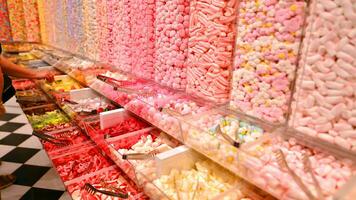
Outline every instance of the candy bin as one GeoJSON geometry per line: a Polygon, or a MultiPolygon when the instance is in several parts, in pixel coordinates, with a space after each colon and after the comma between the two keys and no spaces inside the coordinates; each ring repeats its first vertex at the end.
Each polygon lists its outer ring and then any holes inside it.
{"type": "Polygon", "coordinates": [[[61,104],[64,111],[74,119],[77,121],[81,121],[86,118],[93,115],[96,115],[105,111],[113,110],[116,107],[113,105],[107,100],[101,96],[97,95],[94,91],[88,88],[82,88],[84,89],[72,90],[69,93],[69,98],[63,99],[62,100],[61,104]]]}
{"type": "Polygon", "coordinates": [[[168,133],[173,137],[178,140],[182,141],[181,125],[179,120],[177,116],[172,115],[165,111],[159,106],[155,107],[142,101],[143,100],[135,99],[129,102],[129,103],[125,105],[125,109],[126,109],[140,117],[144,119],[155,126],[168,133]]]}
{"type": "MultiPolygon", "coordinates": [[[[280,199],[333,199],[333,196],[342,189],[349,180],[355,175],[356,171],[353,162],[345,157],[339,156],[335,156],[327,152],[322,152],[315,148],[305,146],[299,143],[297,139],[292,137],[283,139],[278,133],[273,138],[265,143],[256,146],[255,150],[248,153],[241,153],[239,157],[239,164],[241,172],[245,175],[247,179],[252,181],[259,187],[280,199]]],[[[312,141],[308,140],[309,146],[313,145],[312,141]]],[[[289,130],[282,129],[284,132],[289,130]]]]}
{"type": "MultiPolygon", "coordinates": [[[[199,151],[199,152],[216,161],[232,171],[239,174],[238,166],[239,156],[240,151],[248,151],[253,145],[258,144],[267,138],[269,138],[266,128],[255,125],[253,120],[248,119],[243,116],[238,117],[235,113],[231,113],[227,109],[217,108],[194,116],[187,116],[181,120],[183,139],[185,144],[199,151]]],[[[273,127],[267,127],[272,130],[273,130],[273,127]]]]}
{"type": "Polygon", "coordinates": [[[69,151],[73,148],[73,146],[81,144],[89,141],[89,139],[81,130],[76,127],[69,127],[61,130],[59,126],[56,131],[48,132],[44,133],[57,139],[53,141],[66,141],[62,144],[66,144],[64,145],[58,145],[50,142],[42,141],[43,147],[49,153],[56,150],[64,148],[68,148],[68,152],[69,151]]]}
{"type": "Polygon", "coordinates": [[[68,76],[66,75],[62,75],[60,76],[55,76],[55,81],[51,83],[47,82],[48,81],[44,82],[42,86],[45,91],[54,92],[56,93],[61,92],[69,92],[69,91],[74,89],[78,89],[82,88],[82,86],[74,80],[68,76]]]}
{"type": "Polygon", "coordinates": [[[168,136],[164,133],[156,129],[151,128],[147,128],[120,136],[115,137],[106,139],[106,141],[109,145],[110,150],[113,154],[115,163],[123,169],[129,176],[133,180],[139,185],[142,185],[144,182],[144,178],[151,177],[151,179],[156,176],[155,167],[155,155],[156,155],[169,150],[179,145],[179,143],[168,136]]]}
{"type": "Polygon", "coordinates": [[[37,87],[35,82],[31,81],[33,80],[25,79],[19,79],[12,81],[13,86],[17,91],[22,90],[29,90],[33,89],[37,87]]]}
{"type": "MultiPolygon", "coordinates": [[[[99,119],[99,117],[94,117],[85,120],[86,123],[91,126],[91,127],[94,132],[89,135],[94,138],[98,136],[101,137],[114,137],[122,135],[131,132],[137,131],[142,129],[147,128],[150,126],[149,124],[127,112],[125,112],[125,114],[119,116],[114,113],[116,110],[111,111],[113,112],[105,112],[101,114],[99,119]]],[[[120,110],[122,109],[117,109],[120,110]]]]}
{"type": "Polygon", "coordinates": [[[230,76],[230,70],[232,63],[236,28],[235,29],[238,1],[236,0],[216,0],[212,1],[199,0],[190,1],[190,18],[189,29],[187,82],[186,92],[194,94],[205,99],[220,103],[228,102],[230,86],[229,80],[230,76]]]}
{"type": "Polygon", "coordinates": [[[110,159],[102,155],[99,149],[95,146],[89,146],[80,148],[78,151],[70,151],[66,153],[58,155],[57,157],[52,157],[52,161],[59,175],[64,182],[71,180],[78,177],[93,173],[102,169],[110,166],[113,164],[110,159]]]}
{"type": "Polygon", "coordinates": [[[175,89],[185,90],[187,82],[187,64],[188,50],[189,28],[189,0],[177,1],[172,1],[158,0],[156,3],[156,22],[155,29],[156,41],[155,45],[156,51],[155,74],[155,81],[165,86],[171,87],[175,89]]]}
{"type": "Polygon", "coordinates": [[[283,1],[243,1],[239,5],[239,17],[238,21],[235,57],[232,78],[231,98],[230,105],[232,109],[241,111],[246,114],[274,123],[285,123],[288,112],[292,87],[294,83],[299,51],[301,44],[301,39],[303,34],[305,13],[307,8],[307,3],[301,0],[283,1]]]}
{"type": "Polygon", "coordinates": [[[140,189],[136,187],[136,185],[126,178],[125,174],[119,169],[116,167],[112,166],[98,171],[84,177],[80,177],[66,182],[65,185],[73,200],[90,199],[94,200],[109,199],[118,199],[141,200],[148,200],[148,197],[142,193],[140,189]],[[97,190],[94,194],[90,191],[97,190]],[[106,194],[105,192],[111,192],[106,194]]]}
{"type": "Polygon", "coordinates": [[[243,181],[231,173],[224,170],[216,164],[208,160],[205,160],[192,150],[184,146],[169,151],[170,157],[164,153],[158,155],[157,170],[156,168],[157,177],[151,181],[157,188],[171,199],[233,199],[231,200],[239,199],[243,199],[243,197],[249,197],[249,194],[244,194],[237,185],[250,185],[243,181]],[[225,195],[223,194],[229,192],[234,189],[234,195],[225,195]]]}
{"type": "Polygon", "coordinates": [[[27,102],[30,103],[49,103],[49,99],[48,98],[41,90],[37,89],[30,89],[32,90],[27,90],[17,91],[16,94],[17,101],[22,105],[20,106],[28,107],[30,106],[24,106],[27,102]]]}
{"type": "Polygon", "coordinates": [[[123,106],[138,95],[145,95],[147,94],[146,90],[153,84],[145,80],[136,78],[129,75],[118,73],[113,73],[109,72],[101,75],[97,77],[98,79],[93,82],[90,87],[107,97],[113,101],[123,106]]]}
{"type": "Polygon", "coordinates": [[[17,63],[20,64],[27,66],[26,67],[34,68],[49,67],[49,64],[40,59],[33,59],[35,60],[21,61],[17,63]]]}
{"type": "Polygon", "coordinates": [[[25,113],[34,130],[37,131],[41,131],[50,130],[54,127],[58,125],[64,126],[65,127],[70,126],[70,121],[66,115],[59,110],[57,108],[55,105],[51,104],[52,105],[48,105],[40,106],[32,108],[24,109],[24,113],[25,113]]]}
{"type": "Polygon", "coordinates": [[[356,2],[353,0],[340,1],[337,0],[333,1],[316,1],[313,9],[308,20],[307,32],[303,52],[301,59],[301,65],[305,67],[298,70],[298,76],[296,86],[296,91],[293,97],[292,109],[292,113],[290,117],[289,125],[295,128],[305,134],[337,145],[347,151],[356,152],[356,109],[355,105],[356,95],[355,90],[356,86],[355,77],[356,72],[355,67],[356,57],[355,28],[356,30],[355,20],[356,10],[351,8],[356,2]]]}

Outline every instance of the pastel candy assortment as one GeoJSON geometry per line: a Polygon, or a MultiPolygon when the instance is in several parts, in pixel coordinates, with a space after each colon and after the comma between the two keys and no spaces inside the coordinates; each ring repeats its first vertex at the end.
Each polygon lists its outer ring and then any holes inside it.
{"type": "Polygon", "coordinates": [[[356,9],[354,6],[356,1],[352,0],[330,0],[326,1],[316,1],[315,9],[312,12],[309,21],[308,29],[311,34],[307,34],[305,41],[309,44],[308,50],[304,49],[302,60],[305,68],[298,70],[299,75],[297,81],[296,93],[294,96],[292,119],[289,124],[304,133],[338,145],[354,152],[356,151],[356,66],[356,9]]]}
{"type": "Polygon", "coordinates": [[[190,2],[189,46],[188,59],[187,84],[186,91],[212,101],[220,103],[226,102],[229,97],[229,79],[232,62],[233,48],[235,37],[236,27],[235,29],[238,1],[236,0],[216,0],[212,1],[204,0],[194,0],[190,2]]]}
{"type": "Polygon", "coordinates": [[[107,44],[109,45],[107,50],[109,55],[109,63],[110,63],[127,72],[131,72],[132,68],[132,61],[131,54],[132,56],[131,43],[131,38],[130,9],[129,4],[130,6],[130,0],[121,0],[120,2],[111,0],[107,2],[108,28],[109,34],[107,39],[109,43],[107,44]]]}
{"type": "Polygon", "coordinates": [[[130,14],[131,38],[132,64],[132,72],[140,77],[144,77],[148,79],[154,79],[154,72],[155,50],[155,35],[154,31],[155,9],[155,0],[130,0],[129,4],[130,14]]]}
{"type": "Polygon", "coordinates": [[[173,0],[169,1],[165,0],[156,0],[156,16],[155,27],[156,41],[155,43],[156,53],[155,72],[154,77],[155,81],[163,85],[171,87],[175,89],[185,90],[187,82],[187,65],[189,30],[189,0],[173,0]]]}
{"type": "Polygon", "coordinates": [[[98,27],[100,27],[98,30],[98,39],[99,47],[98,45],[99,56],[99,60],[103,62],[108,63],[109,60],[107,51],[108,47],[108,34],[109,36],[107,17],[107,12],[108,14],[106,0],[97,0],[96,3],[96,11],[97,21],[98,27]]]}
{"type": "Polygon", "coordinates": [[[84,31],[83,28],[83,13],[82,6],[83,0],[67,0],[67,2],[62,4],[65,6],[66,12],[67,22],[66,26],[67,30],[66,34],[68,38],[68,44],[67,42],[68,50],[74,52],[78,52],[79,54],[83,54],[84,31]]]}
{"type": "Polygon", "coordinates": [[[99,27],[97,21],[97,14],[96,1],[94,0],[83,0],[83,25],[84,33],[83,50],[83,54],[90,58],[94,60],[98,60],[99,58],[98,49],[99,43],[98,39],[99,27]]]}
{"type": "Polygon", "coordinates": [[[332,195],[337,191],[354,175],[356,171],[350,160],[340,160],[328,154],[304,147],[298,144],[296,140],[292,138],[288,141],[283,141],[263,149],[259,159],[245,159],[251,161],[241,163],[247,168],[247,176],[256,182],[261,187],[273,192],[282,199],[308,199],[303,192],[285,170],[280,168],[274,155],[274,153],[277,149],[281,149],[285,156],[289,166],[302,180],[312,192],[316,196],[316,189],[313,184],[312,177],[304,171],[303,158],[304,154],[308,155],[311,163],[313,173],[320,184],[325,199],[332,199],[332,195]]]}
{"type": "Polygon", "coordinates": [[[306,2],[297,0],[289,1],[263,0],[265,1],[241,1],[239,9],[239,23],[237,29],[236,50],[234,60],[234,68],[232,82],[230,106],[247,114],[272,122],[284,122],[288,109],[289,101],[291,93],[291,84],[295,77],[295,72],[303,25],[306,2]]]}

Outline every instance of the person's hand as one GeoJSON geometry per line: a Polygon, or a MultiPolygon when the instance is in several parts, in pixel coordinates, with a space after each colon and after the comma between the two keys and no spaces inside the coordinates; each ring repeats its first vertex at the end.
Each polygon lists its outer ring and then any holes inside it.
{"type": "Polygon", "coordinates": [[[53,73],[52,73],[48,71],[38,71],[36,74],[36,78],[39,79],[45,79],[49,82],[53,82],[54,81],[54,77],[53,73]]]}
{"type": "Polygon", "coordinates": [[[2,101],[0,101],[0,116],[1,116],[6,113],[6,110],[4,106],[2,101]]]}

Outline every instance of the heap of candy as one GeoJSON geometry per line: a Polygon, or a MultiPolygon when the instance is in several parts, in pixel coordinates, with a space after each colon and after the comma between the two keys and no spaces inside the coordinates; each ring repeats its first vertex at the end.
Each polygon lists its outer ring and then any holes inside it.
{"type": "Polygon", "coordinates": [[[48,101],[48,99],[47,97],[41,90],[37,89],[32,89],[30,90],[17,91],[16,93],[16,96],[18,101],[27,101],[36,102],[43,101],[41,102],[48,101]]]}
{"type": "MultiPolygon", "coordinates": [[[[89,141],[88,137],[84,134],[78,129],[73,129],[69,130],[57,133],[46,133],[60,140],[66,141],[68,142],[68,146],[71,145],[81,144],[82,143],[86,141],[89,141]]],[[[63,146],[54,145],[54,144],[47,142],[43,141],[43,145],[45,150],[48,152],[54,151],[60,148],[63,148],[63,146]]],[[[62,129],[58,129],[56,130],[60,130],[62,129]]]]}
{"type": "MultiPolygon", "coordinates": [[[[154,152],[156,154],[164,152],[171,149],[170,145],[175,146],[176,144],[167,139],[164,135],[157,136],[156,134],[145,132],[134,135],[129,136],[112,143],[111,145],[122,155],[127,154],[131,154],[142,153],[142,154],[154,152]]],[[[124,163],[122,165],[125,169],[125,171],[132,172],[138,172],[144,174],[146,178],[148,178],[151,180],[156,178],[156,170],[155,161],[151,157],[147,158],[147,157],[140,160],[132,160],[128,157],[130,164],[128,165],[124,163]]],[[[136,175],[136,181],[140,182],[143,181],[141,176],[136,175]]]]}
{"type": "Polygon", "coordinates": [[[16,90],[30,90],[36,88],[36,86],[35,82],[25,79],[27,80],[16,80],[12,82],[13,86],[16,90]]]}
{"type": "MultiPolygon", "coordinates": [[[[229,174],[223,174],[228,176],[223,176],[217,172],[218,168],[214,168],[209,162],[205,161],[206,162],[197,162],[194,169],[177,171],[179,170],[173,169],[168,175],[164,175],[157,179],[153,181],[155,185],[161,189],[167,196],[175,200],[182,199],[192,199],[195,195],[195,199],[204,200],[212,199],[220,194],[225,192],[232,188],[235,184],[235,180],[233,176],[229,174]]],[[[236,196],[242,196],[241,191],[236,191],[236,196]]]]}
{"type": "Polygon", "coordinates": [[[155,44],[156,50],[155,75],[155,80],[163,85],[171,87],[175,89],[185,89],[187,82],[187,63],[189,30],[189,0],[175,1],[170,1],[160,0],[156,2],[156,23],[155,28],[156,40],[155,44]]]}
{"type": "Polygon", "coordinates": [[[33,128],[33,129],[38,130],[45,128],[48,126],[54,126],[67,123],[69,120],[63,113],[58,110],[54,110],[54,111],[47,112],[41,115],[27,115],[27,117],[29,120],[33,128]]]}
{"type": "Polygon", "coordinates": [[[48,89],[52,91],[61,92],[67,92],[71,90],[78,89],[82,88],[79,83],[78,83],[74,80],[69,77],[66,76],[66,77],[58,79],[51,83],[47,82],[46,82],[44,86],[48,89]]]}
{"type": "Polygon", "coordinates": [[[113,199],[117,198],[100,193],[92,194],[84,189],[84,184],[88,183],[95,187],[96,189],[114,192],[124,194],[128,194],[128,199],[134,199],[143,200],[148,199],[144,194],[140,193],[139,189],[135,185],[125,178],[124,174],[120,169],[110,167],[106,170],[98,174],[91,175],[84,179],[72,180],[73,183],[67,186],[69,192],[74,200],[90,199],[91,200],[113,199]]]}
{"type": "Polygon", "coordinates": [[[312,22],[308,26],[308,30],[311,29],[311,33],[306,35],[306,40],[308,43],[308,51],[303,52],[301,61],[305,60],[304,64],[304,68],[298,71],[298,75],[296,93],[294,97],[291,125],[300,131],[314,137],[317,137],[340,146],[356,153],[356,106],[355,102],[356,96],[356,70],[355,66],[356,60],[356,13],[354,0],[327,0],[325,1],[316,1],[316,8],[311,14],[312,22]]]}
{"type": "Polygon", "coordinates": [[[88,174],[92,173],[104,168],[112,165],[111,161],[102,156],[98,149],[94,148],[88,149],[82,149],[81,151],[77,152],[57,158],[54,158],[52,161],[58,172],[63,181],[67,181],[88,174]]]}
{"type": "Polygon", "coordinates": [[[77,104],[66,103],[73,111],[77,113],[84,112],[90,112],[98,113],[109,110],[113,108],[113,105],[110,104],[105,100],[101,98],[97,97],[96,98],[92,98],[82,99],[76,101],[77,104]]]}
{"type": "Polygon", "coordinates": [[[231,92],[231,100],[230,104],[233,108],[238,109],[250,115],[273,122],[284,122],[287,113],[291,90],[291,84],[294,79],[298,52],[304,19],[304,12],[306,5],[305,1],[300,0],[284,1],[271,0],[265,1],[250,1],[244,0],[240,3],[239,10],[239,20],[236,44],[236,51],[231,92]]]}
{"type": "Polygon", "coordinates": [[[222,103],[227,101],[229,97],[230,84],[229,83],[230,69],[232,64],[233,48],[235,37],[236,27],[235,29],[238,1],[236,0],[216,0],[212,1],[200,0],[190,1],[189,47],[188,61],[187,82],[187,92],[197,95],[216,102],[222,103]]]}
{"type": "Polygon", "coordinates": [[[337,159],[331,155],[307,148],[298,144],[295,139],[291,139],[288,141],[280,142],[262,149],[262,153],[259,158],[259,159],[252,157],[245,159],[247,161],[242,163],[248,171],[247,175],[255,181],[260,187],[273,192],[282,199],[308,199],[304,192],[301,190],[291,176],[286,173],[285,169],[281,169],[278,164],[278,160],[273,152],[279,149],[283,152],[286,158],[288,165],[307,186],[316,196],[316,188],[310,175],[305,169],[303,161],[304,154],[308,156],[311,164],[311,170],[315,175],[320,185],[322,192],[326,199],[331,199],[335,192],[339,190],[356,172],[355,168],[350,160],[341,160],[337,159]]]}
{"type": "Polygon", "coordinates": [[[209,133],[215,135],[217,135],[217,129],[219,125],[220,127],[222,132],[225,133],[230,136],[233,140],[238,141],[241,143],[253,142],[259,138],[264,134],[264,130],[259,127],[253,125],[238,119],[236,117],[232,116],[227,116],[219,119],[219,120],[214,126],[209,129],[209,133]]]}

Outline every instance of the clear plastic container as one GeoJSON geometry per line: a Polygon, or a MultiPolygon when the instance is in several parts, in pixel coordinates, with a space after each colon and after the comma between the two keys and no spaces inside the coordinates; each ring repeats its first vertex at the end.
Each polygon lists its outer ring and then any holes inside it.
{"type": "Polygon", "coordinates": [[[190,93],[218,103],[223,103],[228,102],[230,86],[230,69],[232,65],[234,45],[236,29],[235,25],[237,13],[238,1],[234,0],[223,1],[223,0],[210,1],[202,0],[194,0],[190,2],[190,14],[188,52],[187,86],[186,91],[190,93]]]}
{"type": "Polygon", "coordinates": [[[304,32],[304,26],[305,16],[308,9],[306,2],[301,0],[284,1],[246,1],[244,0],[240,2],[238,11],[239,15],[235,48],[234,65],[232,75],[232,79],[230,101],[230,108],[241,111],[246,114],[274,123],[285,123],[289,111],[290,99],[294,83],[296,70],[298,63],[302,37],[304,32]]]}
{"type": "Polygon", "coordinates": [[[127,178],[123,172],[116,167],[112,166],[90,174],[65,182],[66,187],[73,200],[78,200],[88,198],[95,200],[111,198],[119,199],[140,200],[146,200],[149,198],[142,193],[143,192],[129,180],[127,178]],[[117,194],[120,193],[122,198],[103,194],[99,192],[92,194],[84,188],[85,184],[89,184],[95,188],[101,190],[113,192],[117,194]]]}
{"type": "Polygon", "coordinates": [[[156,1],[156,5],[155,36],[156,36],[155,41],[156,54],[154,80],[162,85],[174,88],[174,89],[185,90],[187,82],[187,64],[188,50],[189,28],[189,0],[177,1],[168,1],[160,0],[156,1]]]}
{"type": "Polygon", "coordinates": [[[298,76],[296,84],[296,92],[293,98],[292,109],[292,113],[290,117],[289,125],[303,133],[323,140],[338,145],[348,151],[355,153],[356,149],[356,111],[355,102],[356,98],[355,87],[355,60],[356,53],[355,32],[355,20],[356,10],[351,8],[356,2],[352,0],[345,1],[314,1],[314,5],[308,20],[308,29],[301,59],[302,68],[298,71],[298,76]]]}

